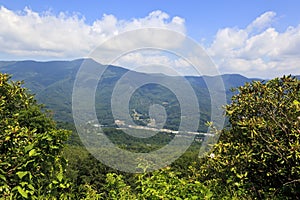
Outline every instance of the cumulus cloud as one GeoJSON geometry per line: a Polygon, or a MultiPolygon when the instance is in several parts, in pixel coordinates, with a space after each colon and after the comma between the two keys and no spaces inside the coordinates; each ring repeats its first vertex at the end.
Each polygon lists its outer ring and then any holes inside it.
{"type": "Polygon", "coordinates": [[[128,53],[129,54],[124,55],[117,60],[112,64],[125,67],[137,71],[148,73],[162,73],[173,76],[192,74],[199,74],[192,67],[190,63],[183,58],[170,53],[165,51],[155,50],[151,50],[140,50],[128,53]]]}
{"type": "MultiPolygon", "coordinates": [[[[23,11],[12,11],[2,6],[0,9],[0,59],[4,60],[11,59],[36,59],[40,60],[61,59],[69,59],[88,56],[90,52],[101,44],[114,36],[119,36],[123,33],[141,28],[164,28],[174,30],[178,32],[185,33],[185,21],[183,18],[176,16],[171,17],[166,13],[159,10],[151,12],[145,17],[126,20],[119,19],[110,14],[104,14],[101,19],[98,19],[91,23],[86,23],[85,18],[77,14],[60,13],[57,16],[49,11],[38,13],[26,7],[23,11]]],[[[286,74],[300,74],[300,25],[288,27],[285,31],[279,31],[272,26],[276,20],[276,12],[268,11],[259,16],[243,28],[237,27],[228,27],[218,30],[212,43],[205,48],[208,53],[216,64],[221,73],[241,73],[249,77],[256,77],[269,78],[286,74]]],[[[187,74],[198,74],[193,72],[190,65],[181,58],[175,58],[169,55],[163,53],[157,54],[141,52],[132,52],[115,63],[126,67],[142,65],[151,63],[157,65],[171,66],[180,73],[187,74]]],[[[138,41],[146,46],[152,42],[154,47],[157,44],[162,47],[171,48],[180,45],[180,40],[165,34],[153,35],[152,33],[145,30],[145,34],[134,35],[123,40],[120,46],[113,42],[115,50],[128,49],[139,46],[132,41],[138,41]]],[[[108,57],[102,51],[103,58],[108,57]]]]}
{"type": "Polygon", "coordinates": [[[272,11],[269,11],[264,13],[255,19],[252,23],[248,25],[247,30],[249,32],[254,31],[256,28],[258,31],[262,30],[267,27],[271,26],[272,23],[275,19],[276,13],[272,11]]]}
{"type": "Polygon", "coordinates": [[[224,73],[235,73],[239,72],[250,77],[256,77],[269,78],[286,74],[300,74],[300,25],[294,27],[290,26],[285,31],[280,32],[271,26],[277,13],[271,12],[266,12],[257,18],[245,28],[241,29],[236,27],[232,28],[225,28],[218,31],[213,42],[207,49],[207,50],[218,66],[220,71],[224,73]]]}
{"type": "Polygon", "coordinates": [[[85,51],[88,49],[88,45],[91,43],[90,38],[86,37],[90,31],[90,28],[84,23],[84,19],[80,19],[76,15],[68,17],[62,12],[59,16],[55,16],[45,13],[41,15],[27,8],[22,12],[17,13],[9,10],[1,6],[0,11],[0,24],[1,28],[0,33],[0,39],[1,51],[10,54],[26,56],[26,55],[34,57],[39,56],[59,57],[66,56],[70,56],[71,54],[78,55],[81,51],[85,51]]]}
{"type": "Polygon", "coordinates": [[[76,14],[70,15],[63,12],[57,15],[50,12],[38,13],[26,8],[22,11],[12,11],[2,6],[0,9],[0,58],[5,59],[5,55],[10,55],[10,57],[16,57],[20,56],[23,58],[44,59],[71,58],[84,57],[88,55],[90,51],[109,38],[123,32],[140,28],[153,27],[166,28],[185,33],[185,24],[184,19],[176,16],[172,17],[161,11],[155,11],[143,18],[124,20],[119,20],[113,15],[108,15],[104,14],[102,18],[97,20],[90,24],[86,23],[85,19],[76,14]]]}

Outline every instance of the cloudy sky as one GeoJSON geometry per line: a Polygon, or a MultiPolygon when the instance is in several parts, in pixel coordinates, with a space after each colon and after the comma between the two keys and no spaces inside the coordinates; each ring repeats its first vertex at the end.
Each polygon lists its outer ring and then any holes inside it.
{"type": "MultiPolygon", "coordinates": [[[[88,56],[96,48],[104,42],[125,32],[142,28],[148,28],[153,27],[173,30],[186,35],[200,45],[211,58],[221,73],[238,73],[250,77],[270,78],[287,74],[300,74],[300,2],[296,0],[287,1],[273,0],[250,0],[244,1],[232,0],[222,1],[212,0],[208,1],[190,0],[177,2],[168,0],[129,0],[125,1],[119,0],[106,1],[102,0],[75,0],[71,1],[55,0],[0,0],[0,60],[69,60],[88,56]]],[[[166,53],[135,51],[125,56],[116,63],[129,68],[133,65],[158,64],[166,66],[171,65],[188,74],[192,74],[188,64],[180,57],[174,58],[166,53]]],[[[148,35],[144,35],[144,41],[151,39],[148,35]]]]}

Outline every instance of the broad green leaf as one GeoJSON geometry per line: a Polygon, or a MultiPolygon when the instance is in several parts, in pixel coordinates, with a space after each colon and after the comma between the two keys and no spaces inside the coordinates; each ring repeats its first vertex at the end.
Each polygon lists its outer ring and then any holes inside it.
{"type": "Polygon", "coordinates": [[[34,147],[34,144],[29,144],[31,145],[27,145],[25,148],[25,153],[26,153],[34,147]]]}
{"type": "Polygon", "coordinates": [[[29,151],[29,157],[35,156],[38,155],[38,154],[35,149],[33,149],[29,151]]]}
{"type": "Polygon", "coordinates": [[[24,198],[28,198],[28,196],[27,192],[23,190],[20,186],[17,186],[18,193],[19,192],[24,198]]]}
{"type": "Polygon", "coordinates": [[[57,180],[58,178],[59,182],[61,182],[63,178],[63,173],[58,173],[57,176],[57,180]]]}
{"type": "Polygon", "coordinates": [[[16,173],[21,180],[27,173],[28,175],[28,172],[26,171],[20,171],[16,173]]]}
{"type": "Polygon", "coordinates": [[[30,184],[28,184],[28,188],[34,191],[36,189],[30,184]]]}
{"type": "Polygon", "coordinates": [[[5,176],[0,174],[0,179],[3,179],[1,180],[6,181],[6,177],[5,176]]]}

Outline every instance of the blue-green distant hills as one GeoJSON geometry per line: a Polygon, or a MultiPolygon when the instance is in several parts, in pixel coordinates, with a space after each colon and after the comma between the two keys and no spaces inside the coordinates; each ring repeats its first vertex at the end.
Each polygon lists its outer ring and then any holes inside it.
{"type": "MultiPolygon", "coordinates": [[[[29,88],[30,92],[35,94],[37,99],[40,103],[45,104],[47,108],[53,111],[55,119],[59,121],[73,122],[71,107],[73,86],[77,72],[84,61],[91,64],[104,68],[104,66],[91,60],[78,59],[71,61],[50,61],[46,62],[28,61],[0,61],[0,72],[12,74],[12,80],[24,80],[25,87],[29,88]]],[[[180,121],[180,107],[175,95],[171,91],[166,88],[156,84],[147,84],[135,91],[130,100],[129,109],[135,122],[141,125],[146,125],[149,121],[149,106],[155,103],[164,106],[167,114],[167,119],[165,127],[171,129],[177,129],[180,121]]],[[[121,67],[113,66],[108,66],[102,77],[101,82],[98,86],[96,97],[96,110],[100,123],[107,126],[114,126],[114,120],[111,111],[111,95],[117,81],[130,70],[121,67]]],[[[187,76],[186,79],[190,84],[197,95],[199,104],[201,117],[198,131],[206,131],[205,123],[210,120],[210,110],[211,102],[209,93],[204,78],[213,81],[218,77],[201,77],[187,76]]],[[[258,79],[252,79],[236,74],[226,74],[222,76],[226,91],[227,99],[229,101],[232,94],[230,89],[258,79]]],[[[158,79],[168,79],[176,84],[177,78],[161,74],[147,74],[136,72],[132,72],[136,80],[149,78],[158,79]]]]}

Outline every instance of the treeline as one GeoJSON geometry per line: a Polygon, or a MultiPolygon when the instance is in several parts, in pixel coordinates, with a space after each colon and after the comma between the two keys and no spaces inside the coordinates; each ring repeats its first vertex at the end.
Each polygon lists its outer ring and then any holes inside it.
{"type": "MultiPolygon", "coordinates": [[[[170,166],[150,173],[131,174],[117,171],[106,166],[95,159],[83,146],[72,124],[56,123],[51,119],[50,113],[44,110],[25,89],[20,81],[14,82],[10,81],[10,76],[6,74],[0,74],[0,179],[0,191],[1,199],[299,199],[300,195],[300,81],[290,76],[286,76],[265,82],[256,81],[237,88],[231,102],[225,109],[230,125],[222,130],[215,130],[216,134],[220,134],[220,140],[205,157],[198,158],[200,143],[195,141],[186,153],[170,166]]],[[[163,145],[172,139],[172,135],[162,134],[151,139],[146,146],[140,141],[132,141],[129,145],[122,147],[132,151],[150,151],[163,145]]],[[[116,145],[122,145],[125,135],[120,134],[116,129],[106,129],[106,134],[116,141],[116,145]]],[[[141,162],[141,170],[145,170],[153,163],[141,162]]]]}

